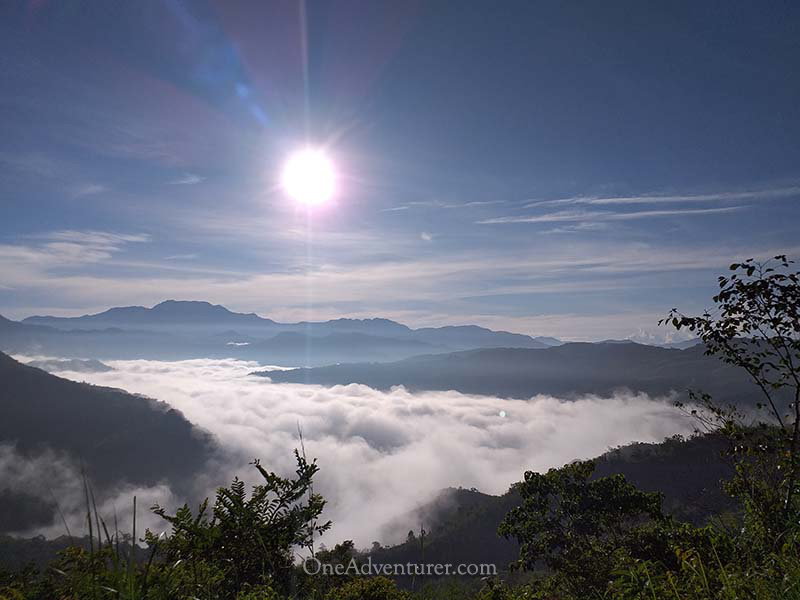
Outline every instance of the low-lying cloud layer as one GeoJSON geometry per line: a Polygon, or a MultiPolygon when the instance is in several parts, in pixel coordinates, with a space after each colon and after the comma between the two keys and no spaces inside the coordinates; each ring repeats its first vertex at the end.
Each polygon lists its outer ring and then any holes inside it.
{"type": "Polygon", "coordinates": [[[14,532],[26,537],[40,534],[49,537],[58,537],[64,535],[82,535],[87,532],[86,522],[87,502],[92,506],[96,506],[97,512],[107,525],[112,536],[115,522],[119,524],[120,533],[130,533],[134,509],[133,498],[138,499],[137,519],[140,535],[148,526],[157,531],[163,530],[163,521],[146,510],[156,503],[171,507],[180,503],[166,483],[149,487],[122,485],[111,493],[106,493],[84,485],[84,478],[81,467],[76,460],[61,453],[46,449],[35,455],[21,455],[13,443],[0,443],[0,491],[5,490],[22,493],[26,496],[39,499],[49,506],[57,506],[55,518],[50,525],[29,530],[24,529],[14,532]]]}
{"type": "MultiPolygon", "coordinates": [[[[667,402],[628,393],[609,398],[587,397],[571,402],[541,395],[525,401],[442,392],[411,393],[400,387],[385,393],[360,385],[326,387],[295,384],[276,384],[248,374],[261,366],[247,361],[205,359],[174,362],[145,361],[107,361],[114,371],[93,373],[59,372],[61,376],[101,385],[117,387],[161,399],[183,412],[189,420],[215,434],[227,454],[225,465],[205,483],[208,493],[237,474],[249,483],[257,483],[256,473],[247,463],[257,456],[267,468],[288,474],[294,469],[292,450],[299,446],[298,425],[302,428],[306,452],[317,459],[321,469],[316,487],[329,501],[325,514],[335,522],[327,542],[351,538],[364,546],[376,538],[385,524],[432,498],[441,489],[450,486],[475,487],[487,493],[502,493],[527,470],[544,470],[577,459],[597,456],[611,446],[634,441],[657,441],[670,434],[689,432],[692,424],[667,402]]],[[[174,501],[163,488],[164,502],[174,501]]]]}

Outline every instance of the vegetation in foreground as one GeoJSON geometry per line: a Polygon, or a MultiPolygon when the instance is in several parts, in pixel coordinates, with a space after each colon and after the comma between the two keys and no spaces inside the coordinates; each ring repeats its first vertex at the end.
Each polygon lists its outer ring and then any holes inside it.
{"type": "MultiPolygon", "coordinates": [[[[590,599],[800,599],[800,274],[791,271],[791,262],[781,256],[764,265],[752,261],[731,265],[731,275],[720,278],[715,310],[694,318],[672,311],[666,322],[677,328],[687,328],[701,338],[709,353],[746,371],[764,394],[755,413],[743,414],[698,391],[693,406],[682,407],[696,418],[700,427],[724,436],[734,472],[724,489],[741,507],[737,514],[721,516],[699,527],[665,515],[660,494],[637,489],[620,475],[593,478],[594,462],[577,462],[544,474],[528,472],[515,487],[522,501],[502,522],[499,533],[520,542],[520,553],[512,568],[530,574],[519,583],[511,584],[515,577],[489,579],[476,583],[449,581],[409,593],[384,577],[306,576],[293,559],[297,548],[313,553],[315,539],[331,525],[319,522],[325,502],[311,487],[318,467],[298,454],[296,476],[284,479],[254,463],[263,480],[248,494],[241,480],[219,490],[212,507],[205,501],[195,513],[186,505],[174,515],[153,507],[172,526],[169,536],[143,535],[148,555],[135,561],[130,545],[109,530],[95,509],[86,510],[91,542],[89,548],[69,547],[54,566],[41,572],[31,569],[1,575],[0,599],[190,599],[284,600],[290,598],[329,600],[388,600],[473,598],[477,600],[590,599]]],[[[349,542],[315,554],[323,562],[345,562],[362,558],[349,542]]]]}

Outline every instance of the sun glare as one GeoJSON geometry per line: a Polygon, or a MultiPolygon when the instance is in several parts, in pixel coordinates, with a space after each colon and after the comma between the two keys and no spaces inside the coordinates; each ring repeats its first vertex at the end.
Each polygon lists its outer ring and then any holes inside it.
{"type": "Polygon", "coordinates": [[[282,177],[282,184],[285,192],[299,203],[309,206],[322,204],[331,199],[335,191],[336,178],[333,164],[323,151],[313,149],[304,149],[290,156],[284,167],[282,177]]]}

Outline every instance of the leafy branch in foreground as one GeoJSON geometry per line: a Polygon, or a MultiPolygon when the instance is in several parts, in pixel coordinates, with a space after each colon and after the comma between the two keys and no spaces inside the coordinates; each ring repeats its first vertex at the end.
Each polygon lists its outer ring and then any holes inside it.
{"type": "MultiPolygon", "coordinates": [[[[248,499],[244,482],[236,478],[229,488],[219,488],[210,516],[207,500],[201,504],[196,516],[186,504],[173,515],[168,515],[163,508],[154,505],[153,510],[171,524],[172,530],[166,541],[162,543],[161,555],[169,562],[185,561],[191,565],[213,563],[217,568],[216,580],[232,597],[247,585],[268,585],[287,592],[291,589],[294,560],[293,547],[311,548],[314,535],[320,535],[330,528],[331,522],[317,523],[326,503],[319,494],[311,493],[313,478],[319,468],[314,462],[310,463],[295,450],[297,465],[296,478],[284,478],[266,470],[255,460],[253,464],[263,478],[263,483],[254,486],[248,499]]],[[[154,542],[154,535],[148,531],[147,542],[154,542]]],[[[202,585],[199,577],[195,584],[202,585]]]]}
{"type": "Polygon", "coordinates": [[[694,392],[692,398],[701,405],[701,410],[693,412],[705,427],[725,431],[733,442],[732,454],[743,459],[737,462],[737,476],[730,489],[750,504],[753,514],[760,514],[758,526],[763,527],[766,536],[776,540],[798,524],[793,517],[798,511],[798,485],[800,481],[800,272],[792,270],[794,263],[782,254],[764,263],[751,259],[730,265],[731,275],[718,277],[719,291],[713,299],[717,307],[698,316],[688,316],[674,309],[660,323],[669,323],[677,329],[686,329],[697,335],[705,345],[706,353],[745,370],[761,391],[761,399],[755,407],[766,411],[752,418],[752,414],[721,405],[705,393],[694,392]]]}

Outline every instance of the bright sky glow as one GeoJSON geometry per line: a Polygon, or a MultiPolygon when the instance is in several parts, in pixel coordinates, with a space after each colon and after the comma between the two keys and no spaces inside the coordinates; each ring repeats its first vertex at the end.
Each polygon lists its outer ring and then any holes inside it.
{"type": "Polygon", "coordinates": [[[0,315],[17,320],[35,314],[83,315],[118,306],[152,306],[166,299],[203,300],[287,322],[309,319],[309,282],[313,280],[313,320],[384,317],[415,327],[468,324],[572,340],[635,339],[672,342],[658,321],[670,307],[701,313],[717,290],[716,279],[732,262],[784,253],[800,258],[800,95],[799,2],[699,2],[695,1],[568,3],[512,2],[501,12],[484,2],[322,2],[305,2],[305,20],[298,18],[298,3],[165,2],[89,3],[79,11],[64,10],[60,2],[0,2],[0,315]]]}
{"type": "Polygon", "coordinates": [[[335,191],[336,178],[333,163],[322,151],[314,149],[304,149],[292,155],[285,164],[282,177],[283,187],[287,194],[298,202],[308,206],[313,206],[325,203],[331,199],[335,191]]]}

